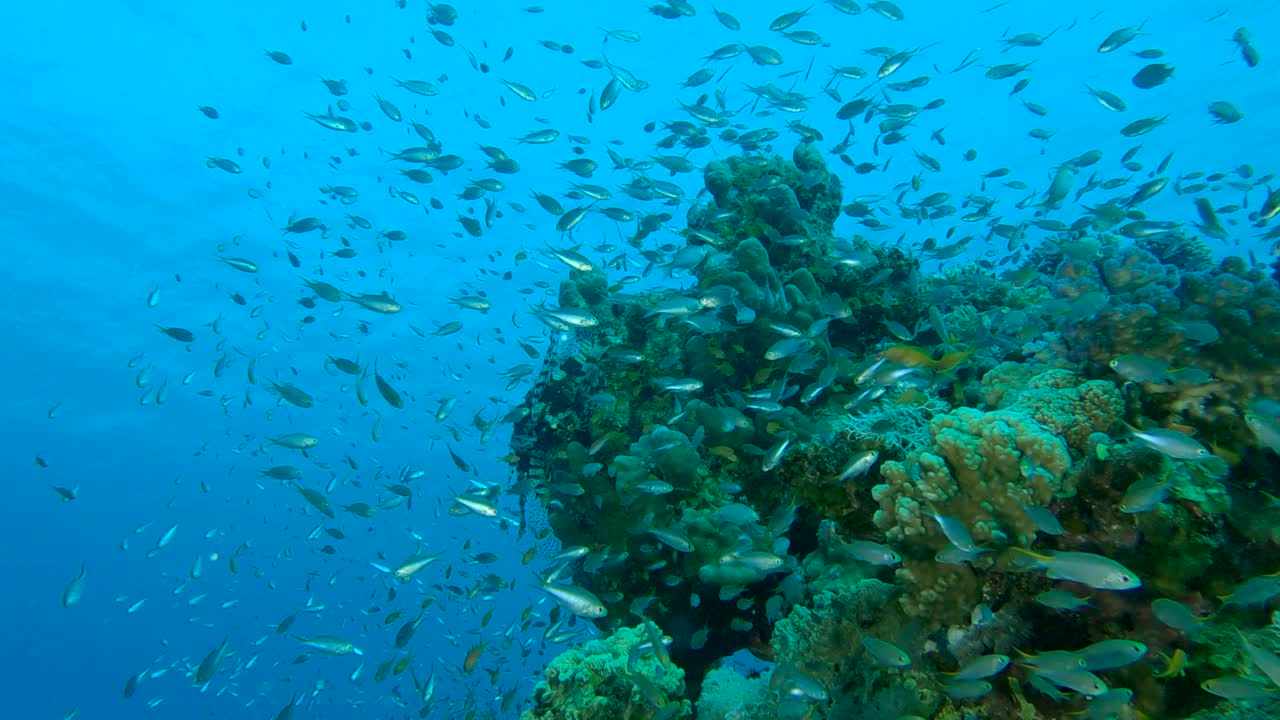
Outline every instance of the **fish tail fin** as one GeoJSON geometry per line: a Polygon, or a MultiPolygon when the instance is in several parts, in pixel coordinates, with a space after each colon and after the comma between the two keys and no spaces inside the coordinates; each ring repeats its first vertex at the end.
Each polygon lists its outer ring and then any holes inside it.
{"type": "Polygon", "coordinates": [[[1050,556],[1038,553],[1019,547],[1011,547],[1010,552],[1023,556],[1034,561],[1034,565],[1042,565],[1052,560],[1050,556]]]}
{"type": "Polygon", "coordinates": [[[973,349],[948,353],[941,358],[931,363],[931,369],[940,374],[947,374],[952,370],[967,360],[974,353],[973,349]]]}
{"type": "Polygon", "coordinates": [[[1013,647],[1014,651],[1023,658],[1028,659],[1036,657],[1036,655],[1031,653],[1026,652],[1017,647],[1013,647]]]}

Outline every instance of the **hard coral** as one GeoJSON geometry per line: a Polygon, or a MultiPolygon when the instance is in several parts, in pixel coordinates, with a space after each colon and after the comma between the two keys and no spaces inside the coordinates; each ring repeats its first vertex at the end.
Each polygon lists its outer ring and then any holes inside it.
{"type": "Polygon", "coordinates": [[[1070,476],[1071,460],[1063,440],[1026,413],[1006,410],[984,412],[970,408],[960,408],[933,419],[930,430],[936,452],[911,452],[904,462],[888,461],[880,469],[884,483],[873,488],[873,497],[882,505],[873,520],[892,539],[938,549],[948,544],[936,523],[924,519],[934,512],[955,518],[964,523],[978,543],[1028,545],[1035,536],[1035,526],[1023,508],[1048,504],[1056,497],[1069,495],[1075,487],[1070,476]]]}
{"type": "Polygon", "coordinates": [[[776,626],[772,641],[775,659],[780,663],[791,663],[829,688],[836,687],[848,679],[851,668],[842,667],[851,654],[851,649],[858,648],[868,626],[873,624],[881,611],[898,592],[894,586],[874,579],[863,579],[851,584],[836,586],[817,595],[805,606],[797,606],[776,626]]]}
{"type": "Polygon", "coordinates": [[[720,667],[710,671],[705,679],[697,704],[697,716],[701,718],[747,720],[771,720],[776,714],[776,693],[770,689],[768,673],[750,679],[727,667],[720,667]]]}
{"type": "Polygon", "coordinates": [[[545,679],[537,684],[534,691],[535,706],[522,714],[522,720],[650,720],[662,713],[662,717],[674,719],[691,717],[691,704],[686,700],[677,700],[684,693],[684,672],[676,665],[663,665],[653,653],[633,653],[636,647],[648,642],[649,633],[642,627],[620,628],[609,636],[596,639],[562,653],[547,667],[545,679]],[[676,709],[669,709],[674,702],[676,709]]]}
{"type": "Polygon", "coordinates": [[[1023,366],[1012,363],[1004,363],[985,375],[982,382],[983,399],[992,407],[1025,412],[1043,426],[1065,440],[1076,458],[1088,452],[1089,435],[1095,432],[1106,432],[1121,416],[1125,407],[1119,392],[1113,382],[1098,380],[1085,381],[1074,373],[1064,370],[1049,370],[1033,375],[1023,366]]]}
{"type": "MultiPolygon", "coordinates": [[[[781,667],[794,668],[821,684],[833,702],[825,717],[834,718],[896,717],[910,714],[931,715],[941,704],[940,695],[919,669],[888,669],[862,647],[864,638],[900,642],[917,635],[915,628],[902,628],[899,615],[887,607],[898,592],[893,586],[871,578],[839,586],[832,586],[814,596],[807,605],[795,607],[787,617],[778,623],[773,639],[774,654],[781,667]]],[[[913,652],[919,648],[907,644],[906,650],[913,652]]]]}

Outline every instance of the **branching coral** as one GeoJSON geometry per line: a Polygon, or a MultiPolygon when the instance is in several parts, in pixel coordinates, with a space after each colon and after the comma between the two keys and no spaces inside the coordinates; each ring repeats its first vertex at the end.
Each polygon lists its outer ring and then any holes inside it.
{"type": "Polygon", "coordinates": [[[899,402],[892,398],[885,400],[866,410],[843,413],[832,418],[832,428],[839,435],[846,434],[857,443],[905,454],[907,452],[921,448],[929,441],[929,423],[935,417],[949,409],[948,403],[929,393],[919,402],[899,402]]]}

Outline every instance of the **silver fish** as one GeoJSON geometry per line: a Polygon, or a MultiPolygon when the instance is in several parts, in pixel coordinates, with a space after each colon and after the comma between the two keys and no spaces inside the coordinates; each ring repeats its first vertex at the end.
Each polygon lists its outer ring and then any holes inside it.
{"type": "Polygon", "coordinates": [[[540,587],[563,607],[570,612],[581,617],[592,618],[600,618],[606,615],[607,611],[601,600],[587,589],[577,586],[556,584],[539,577],[540,587]]]}
{"type": "Polygon", "coordinates": [[[1031,559],[1037,567],[1044,569],[1049,578],[1078,582],[1098,589],[1119,590],[1135,589],[1143,585],[1139,577],[1129,569],[1109,558],[1091,553],[1067,551],[1051,551],[1047,554],[1043,555],[1019,548],[1013,548],[1014,552],[1020,553],[1031,559]]]}

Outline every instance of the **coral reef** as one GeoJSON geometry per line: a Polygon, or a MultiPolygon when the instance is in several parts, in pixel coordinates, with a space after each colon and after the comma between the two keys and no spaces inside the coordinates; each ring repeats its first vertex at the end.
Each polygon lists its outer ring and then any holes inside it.
{"type": "Polygon", "coordinates": [[[696,697],[700,718],[1043,718],[1213,715],[1216,700],[1201,684],[1247,671],[1237,630],[1258,624],[1262,609],[1280,595],[1274,555],[1278,461],[1267,435],[1280,412],[1269,399],[1280,393],[1280,287],[1270,272],[1233,258],[1215,262],[1202,244],[1172,233],[1132,241],[1101,219],[1048,237],[999,277],[986,259],[925,276],[920,263],[964,248],[885,246],[832,233],[839,214],[876,226],[865,197],[843,206],[842,187],[811,143],[801,143],[789,159],[755,153],[711,162],[703,170],[707,195],[689,211],[684,246],[656,253],[651,262],[694,286],[630,297],[605,284],[603,273],[574,270],[560,288],[559,303],[595,320],[558,330],[539,381],[520,410],[513,441],[516,483],[527,514],[537,505],[560,544],[581,548],[581,563],[564,571],[604,601],[608,615],[592,621],[607,637],[571,651],[552,664],[532,717],[682,716],[696,697]],[[1094,674],[1084,649],[1107,641],[1138,654],[1094,674]],[[652,637],[654,627],[671,634],[670,668],[646,651],[628,666],[628,653],[652,637]],[[770,665],[749,678],[720,663],[743,649],[770,665]],[[1065,678],[1036,664],[1036,656],[1079,661],[1065,678]]]}

